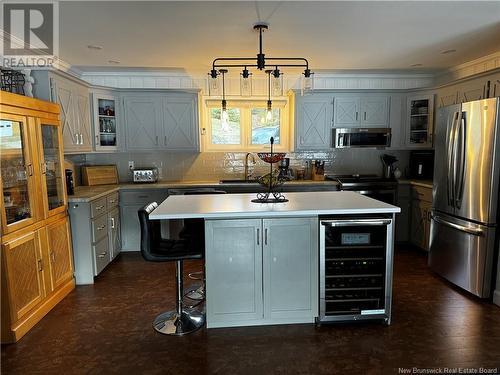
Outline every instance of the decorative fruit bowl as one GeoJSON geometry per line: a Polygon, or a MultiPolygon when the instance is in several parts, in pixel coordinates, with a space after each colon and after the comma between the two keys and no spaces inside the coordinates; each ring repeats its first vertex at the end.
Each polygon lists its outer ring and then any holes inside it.
{"type": "Polygon", "coordinates": [[[265,174],[265,175],[258,177],[257,176],[257,180],[261,186],[268,188],[273,189],[276,187],[283,185],[284,181],[283,179],[279,178],[279,170],[274,170],[273,172],[265,174]]]}
{"type": "Polygon", "coordinates": [[[259,158],[267,163],[276,163],[282,160],[286,155],[286,153],[282,153],[264,152],[259,152],[261,153],[257,153],[257,154],[259,158]]]}

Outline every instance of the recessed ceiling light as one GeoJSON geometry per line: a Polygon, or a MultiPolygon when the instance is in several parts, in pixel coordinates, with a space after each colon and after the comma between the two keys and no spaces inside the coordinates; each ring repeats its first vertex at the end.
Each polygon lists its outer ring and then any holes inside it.
{"type": "Polygon", "coordinates": [[[410,67],[420,67],[424,65],[420,63],[418,63],[410,65],[410,67]]]}
{"type": "Polygon", "coordinates": [[[108,63],[113,64],[120,64],[120,61],[114,60],[108,60],[108,63]]]}
{"type": "Polygon", "coordinates": [[[87,45],[88,50],[89,49],[96,50],[102,50],[103,48],[102,46],[94,45],[87,45]]]}
{"type": "Polygon", "coordinates": [[[447,49],[449,50],[445,50],[440,53],[442,54],[448,54],[455,53],[456,51],[456,49],[447,49]]]}

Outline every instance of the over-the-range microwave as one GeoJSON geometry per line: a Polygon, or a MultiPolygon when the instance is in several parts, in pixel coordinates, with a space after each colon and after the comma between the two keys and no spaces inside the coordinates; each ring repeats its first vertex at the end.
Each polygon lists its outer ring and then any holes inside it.
{"type": "Polygon", "coordinates": [[[353,148],[364,147],[381,148],[390,147],[391,143],[391,128],[334,128],[332,131],[332,147],[337,148],[353,148]]]}

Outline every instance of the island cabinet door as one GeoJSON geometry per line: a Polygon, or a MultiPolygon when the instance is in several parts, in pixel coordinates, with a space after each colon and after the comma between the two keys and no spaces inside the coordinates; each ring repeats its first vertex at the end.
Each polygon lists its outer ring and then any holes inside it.
{"type": "Polygon", "coordinates": [[[206,241],[206,279],[207,323],[208,327],[251,324],[263,320],[262,273],[262,232],[260,219],[250,219],[246,220],[207,220],[205,225],[206,241]]]}
{"type": "Polygon", "coordinates": [[[264,291],[264,315],[266,320],[278,321],[283,320],[291,322],[295,321],[306,322],[309,318],[312,323],[318,312],[318,218],[285,218],[283,219],[263,219],[263,269],[264,291]]]}

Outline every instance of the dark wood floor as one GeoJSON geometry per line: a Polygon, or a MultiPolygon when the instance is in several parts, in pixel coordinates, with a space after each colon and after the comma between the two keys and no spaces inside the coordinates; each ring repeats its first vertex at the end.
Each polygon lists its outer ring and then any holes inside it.
{"type": "MultiPolygon", "coordinates": [[[[395,260],[393,319],[391,327],[375,324],[330,326],[298,325],[202,330],[185,337],[164,336],[153,331],[151,324],[156,314],[174,307],[174,264],[147,263],[137,254],[122,254],[96,281],[94,286],[79,286],[17,344],[1,346],[1,373],[22,374],[40,373],[75,374],[119,373],[124,374],[325,374],[397,374],[400,367],[500,367],[500,308],[467,295],[430,273],[426,266],[426,257],[423,253],[409,249],[398,249],[395,260]]],[[[199,265],[191,264],[188,269],[199,265]]]]}

